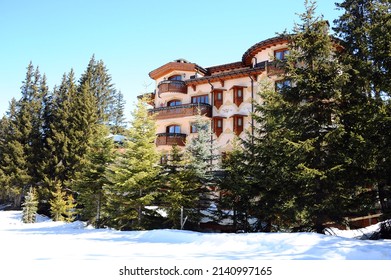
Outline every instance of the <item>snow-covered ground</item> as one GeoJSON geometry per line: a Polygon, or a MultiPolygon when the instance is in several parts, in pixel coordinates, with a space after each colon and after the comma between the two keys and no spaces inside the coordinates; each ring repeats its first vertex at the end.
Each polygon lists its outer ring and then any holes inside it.
{"type": "Polygon", "coordinates": [[[9,261],[52,260],[124,260],[161,259],[190,260],[200,259],[207,260],[332,260],[348,259],[353,260],[391,260],[391,240],[360,240],[349,238],[323,235],[312,233],[259,233],[237,234],[200,233],[187,231],[167,230],[137,231],[125,232],[103,229],[95,229],[86,227],[80,222],[69,223],[55,222],[41,216],[36,224],[22,224],[20,211],[0,211],[0,242],[1,258],[5,258],[9,261]]]}

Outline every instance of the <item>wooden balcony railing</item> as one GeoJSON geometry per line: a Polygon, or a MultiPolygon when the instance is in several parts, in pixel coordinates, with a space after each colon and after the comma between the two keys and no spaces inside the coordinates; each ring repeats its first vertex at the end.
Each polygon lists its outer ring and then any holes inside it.
{"type": "Polygon", "coordinates": [[[184,81],[176,80],[166,80],[159,83],[158,88],[159,94],[167,92],[174,92],[187,94],[187,87],[184,81]]]}
{"type": "Polygon", "coordinates": [[[178,133],[158,133],[157,135],[156,142],[156,146],[167,145],[171,145],[185,146],[186,136],[186,134],[178,133]]]}
{"type": "Polygon", "coordinates": [[[274,61],[268,62],[267,67],[267,72],[268,76],[279,75],[283,75],[284,73],[284,69],[286,62],[285,60],[277,60],[279,61],[274,61]]]}
{"type": "Polygon", "coordinates": [[[184,117],[197,115],[200,112],[201,115],[206,115],[204,116],[211,117],[212,115],[212,109],[211,105],[207,104],[199,103],[201,104],[184,104],[175,106],[163,107],[153,109],[149,110],[149,114],[154,114],[156,119],[182,118],[184,117]]]}

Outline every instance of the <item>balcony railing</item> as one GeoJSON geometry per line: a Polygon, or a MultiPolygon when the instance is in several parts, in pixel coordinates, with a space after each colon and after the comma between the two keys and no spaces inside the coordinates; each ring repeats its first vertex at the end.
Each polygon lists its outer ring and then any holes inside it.
{"type": "Polygon", "coordinates": [[[201,115],[206,115],[204,116],[211,117],[212,115],[212,109],[211,105],[207,104],[199,103],[201,104],[185,104],[174,106],[162,107],[154,109],[149,110],[150,114],[154,114],[156,119],[182,118],[184,117],[197,115],[200,112],[201,115]]]}
{"type": "Polygon", "coordinates": [[[171,145],[185,146],[186,136],[186,134],[178,133],[158,133],[157,135],[156,142],[156,146],[169,145],[173,146],[171,145]]]}
{"type": "Polygon", "coordinates": [[[267,72],[268,76],[279,75],[285,74],[284,73],[284,68],[286,64],[286,60],[278,60],[274,61],[268,62],[267,68],[267,72]]]}
{"type": "Polygon", "coordinates": [[[159,94],[167,92],[174,92],[187,94],[187,87],[184,81],[176,80],[166,80],[164,81],[163,81],[158,84],[158,88],[159,94]]]}

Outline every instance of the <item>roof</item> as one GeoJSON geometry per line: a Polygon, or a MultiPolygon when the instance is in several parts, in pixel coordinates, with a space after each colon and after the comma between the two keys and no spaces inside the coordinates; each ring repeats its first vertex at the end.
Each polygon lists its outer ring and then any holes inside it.
{"type": "Polygon", "coordinates": [[[260,42],[256,44],[251,47],[243,54],[242,59],[242,63],[245,65],[251,65],[251,61],[254,56],[261,51],[276,45],[286,43],[288,42],[288,37],[286,36],[280,35],[260,42]]]}
{"type": "Polygon", "coordinates": [[[167,63],[162,66],[159,67],[149,73],[149,76],[153,79],[157,79],[175,70],[180,71],[193,71],[198,72],[205,73],[208,71],[206,70],[200,66],[194,63],[191,63],[183,59],[179,59],[172,62],[167,63]]]}

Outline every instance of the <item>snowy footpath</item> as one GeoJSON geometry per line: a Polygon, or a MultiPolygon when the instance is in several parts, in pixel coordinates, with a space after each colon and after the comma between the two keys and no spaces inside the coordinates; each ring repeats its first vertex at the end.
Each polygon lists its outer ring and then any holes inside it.
{"type": "Polygon", "coordinates": [[[68,223],[56,222],[40,216],[36,224],[22,224],[20,211],[0,211],[0,239],[1,257],[10,260],[26,261],[33,260],[119,260],[162,259],[191,260],[195,259],[224,260],[340,260],[344,259],[353,260],[391,260],[391,240],[359,240],[352,238],[322,235],[313,233],[258,233],[236,234],[200,233],[187,231],[169,230],[135,231],[128,232],[104,229],[95,229],[87,227],[81,222],[68,223]]]}

